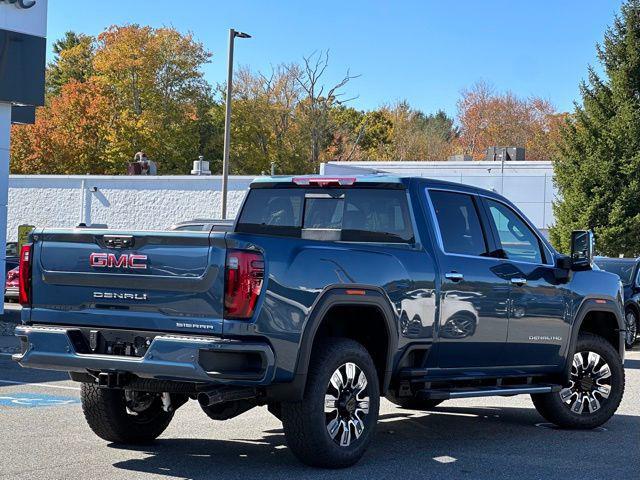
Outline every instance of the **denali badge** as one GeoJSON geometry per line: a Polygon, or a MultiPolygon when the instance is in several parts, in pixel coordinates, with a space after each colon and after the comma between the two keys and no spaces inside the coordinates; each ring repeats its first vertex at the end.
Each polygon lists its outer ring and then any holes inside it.
{"type": "Polygon", "coordinates": [[[136,294],[128,293],[102,292],[93,292],[93,297],[96,299],[116,299],[127,300],[144,301],[148,300],[147,294],[135,293],[136,294]]]}
{"type": "Polygon", "coordinates": [[[147,255],[128,254],[118,255],[111,253],[94,252],[90,254],[89,261],[91,267],[96,268],[112,268],[135,269],[147,269],[147,255]]]}
{"type": "Polygon", "coordinates": [[[562,337],[558,336],[530,336],[529,339],[531,341],[546,342],[544,341],[556,342],[560,342],[562,341],[562,337]]]}

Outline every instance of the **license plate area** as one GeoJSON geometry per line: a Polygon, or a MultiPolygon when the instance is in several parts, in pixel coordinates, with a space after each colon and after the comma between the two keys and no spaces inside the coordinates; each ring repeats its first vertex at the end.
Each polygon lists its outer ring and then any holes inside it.
{"type": "Polygon", "coordinates": [[[68,333],[78,354],[97,354],[140,358],[145,355],[153,340],[157,335],[156,333],[124,330],[109,330],[84,328],[69,330],[68,333]]]}

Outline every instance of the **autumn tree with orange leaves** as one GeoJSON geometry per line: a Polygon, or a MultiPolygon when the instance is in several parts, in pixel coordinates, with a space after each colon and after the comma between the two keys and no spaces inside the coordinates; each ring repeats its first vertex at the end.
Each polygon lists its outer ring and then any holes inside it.
{"type": "Polygon", "coordinates": [[[87,36],[66,36],[67,48],[59,54],[60,62],[49,67],[55,78],[68,78],[69,82],[52,90],[58,94],[48,98],[47,106],[38,110],[35,125],[14,126],[12,130],[11,171],[15,173],[72,173],[117,174],[126,172],[125,166],[137,150],[145,150],[150,157],[157,160],[163,173],[185,173],[201,151],[200,131],[208,109],[201,107],[212,103],[211,88],[204,80],[201,68],[210,59],[210,54],[189,35],[184,35],[171,28],[157,28],[134,26],[110,27],[87,45],[87,36]],[[85,79],[64,71],[66,65],[77,69],[77,62],[68,62],[78,50],[82,50],[84,60],[91,53],[91,75],[85,79]]]}
{"type": "Polygon", "coordinates": [[[487,83],[479,82],[463,92],[457,105],[460,135],[457,141],[457,151],[482,160],[488,147],[495,146],[512,146],[525,147],[527,160],[548,160],[552,158],[559,138],[560,127],[564,120],[564,116],[556,113],[555,108],[548,101],[538,97],[521,98],[510,92],[498,93],[487,83]]]}

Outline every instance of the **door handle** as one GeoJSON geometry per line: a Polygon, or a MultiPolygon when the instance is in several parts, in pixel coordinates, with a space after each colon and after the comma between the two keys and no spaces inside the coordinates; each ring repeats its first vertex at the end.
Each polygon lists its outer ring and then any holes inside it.
{"type": "Polygon", "coordinates": [[[516,278],[511,278],[511,283],[518,286],[522,286],[526,284],[527,283],[527,279],[518,277],[514,277],[516,278]]]}
{"type": "Polygon", "coordinates": [[[446,278],[454,282],[458,282],[464,279],[464,275],[463,274],[458,272],[453,271],[445,274],[445,278],[446,278]]]}

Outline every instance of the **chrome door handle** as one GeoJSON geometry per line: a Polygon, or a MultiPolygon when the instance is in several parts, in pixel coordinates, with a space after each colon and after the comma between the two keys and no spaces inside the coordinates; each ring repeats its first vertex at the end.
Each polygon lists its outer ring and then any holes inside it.
{"type": "Polygon", "coordinates": [[[453,271],[454,272],[449,272],[445,274],[445,278],[446,278],[454,282],[458,282],[464,279],[464,275],[461,273],[453,271]]]}
{"type": "Polygon", "coordinates": [[[511,278],[511,283],[515,285],[520,286],[524,285],[527,283],[527,279],[518,277],[514,277],[516,278],[511,278]]]}

